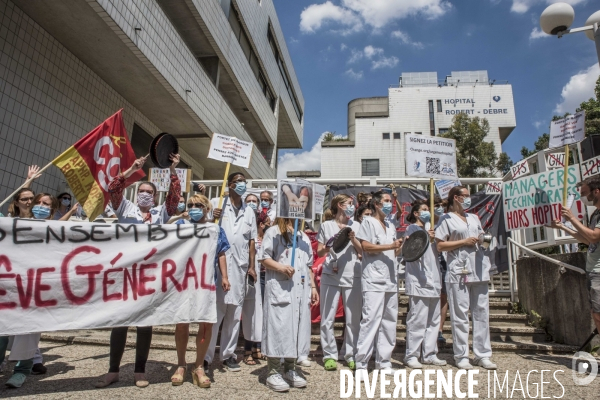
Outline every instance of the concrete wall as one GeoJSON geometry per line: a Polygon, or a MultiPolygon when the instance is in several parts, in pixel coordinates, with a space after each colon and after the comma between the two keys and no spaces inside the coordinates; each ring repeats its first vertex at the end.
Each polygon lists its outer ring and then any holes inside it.
{"type": "MultiPolygon", "coordinates": [[[[594,329],[594,324],[592,320],[585,275],[569,270],[561,275],[559,266],[542,260],[536,257],[524,258],[517,261],[517,280],[519,301],[529,314],[533,309],[544,318],[548,324],[547,329],[557,343],[580,346],[584,342],[594,329]]],[[[585,253],[580,252],[568,254],[554,255],[550,257],[585,270],[585,253]]],[[[595,342],[599,341],[597,336],[595,342]]]]}

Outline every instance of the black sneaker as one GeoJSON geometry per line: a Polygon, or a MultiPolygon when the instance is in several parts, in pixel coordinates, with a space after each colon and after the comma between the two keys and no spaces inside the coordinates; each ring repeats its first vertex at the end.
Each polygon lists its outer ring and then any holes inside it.
{"type": "Polygon", "coordinates": [[[224,365],[232,372],[238,372],[241,370],[240,366],[233,357],[228,358],[230,359],[225,360],[224,365]]]}
{"type": "Polygon", "coordinates": [[[446,344],[446,340],[443,336],[441,330],[438,334],[438,336],[437,340],[439,344],[444,345],[446,344]]]}
{"type": "Polygon", "coordinates": [[[203,364],[204,374],[207,375],[208,375],[209,369],[209,363],[205,360],[204,359],[203,364]]]}
{"type": "Polygon", "coordinates": [[[37,375],[46,374],[47,370],[47,366],[46,368],[42,363],[37,363],[33,365],[32,370],[32,374],[37,375]]]}

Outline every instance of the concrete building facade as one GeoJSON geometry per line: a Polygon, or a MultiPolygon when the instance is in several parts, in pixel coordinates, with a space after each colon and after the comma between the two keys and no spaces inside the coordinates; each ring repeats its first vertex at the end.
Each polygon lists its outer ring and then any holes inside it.
{"type": "Polygon", "coordinates": [[[321,142],[321,170],[322,178],[330,179],[357,178],[374,176],[384,178],[398,178],[405,177],[405,136],[409,133],[435,136],[445,132],[451,126],[453,117],[457,114],[464,113],[472,117],[487,118],[490,128],[487,140],[493,143],[498,154],[502,151],[502,144],[516,126],[516,121],[512,91],[512,86],[506,82],[489,81],[487,71],[454,71],[442,81],[437,80],[437,72],[403,73],[398,86],[389,88],[387,97],[360,98],[351,101],[348,105],[348,136],[342,140],[321,142]]]}
{"type": "MultiPolygon", "coordinates": [[[[251,164],[245,172],[249,178],[275,178],[278,148],[302,148],[304,101],[272,0],[250,1],[238,0],[57,0],[38,2],[23,0],[0,0],[0,197],[6,196],[22,183],[30,164],[45,165],[112,114],[122,108],[126,128],[137,156],[145,155],[151,138],[164,131],[175,135],[179,141],[183,164],[191,168],[196,179],[221,179],[224,172],[224,164],[206,158],[212,134],[218,132],[256,143],[251,164]]],[[[56,192],[64,188],[64,178],[58,169],[51,167],[35,184],[36,191],[56,192]]]]}

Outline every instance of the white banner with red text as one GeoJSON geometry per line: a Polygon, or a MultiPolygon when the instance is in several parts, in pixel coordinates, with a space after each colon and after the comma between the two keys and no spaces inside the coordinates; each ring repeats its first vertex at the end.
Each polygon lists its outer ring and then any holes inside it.
{"type": "Polygon", "coordinates": [[[216,295],[214,283],[214,269],[218,230],[215,224],[150,225],[102,224],[4,218],[0,218],[0,336],[50,331],[105,328],[123,326],[146,326],[193,322],[216,322],[216,295]]]}

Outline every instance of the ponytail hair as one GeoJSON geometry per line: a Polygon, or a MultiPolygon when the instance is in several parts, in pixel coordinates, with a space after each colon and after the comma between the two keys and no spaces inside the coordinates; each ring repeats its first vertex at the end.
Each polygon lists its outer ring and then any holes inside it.
{"type": "Polygon", "coordinates": [[[454,187],[449,191],[447,200],[448,202],[448,208],[452,207],[454,203],[454,197],[456,196],[460,196],[460,192],[464,189],[466,189],[466,186],[456,186],[454,187]]]}
{"type": "Polygon", "coordinates": [[[406,215],[406,220],[411,223],[416,223],[416,218],[414,214],[414,213],[419,211],[419,210],[423,204],[427,204],[427,200],[419,199],[417,199],[411,204],[412,206],[410,213],[407,217],[406,215]]]}
{"type": "Polygon", "coordinates": [[[329,210],[331,211],[333,217],[338,214],[339,208],[339,204],[351,199],[351,197],[345,194],[338,194],[332,199],[329,210]]]}

